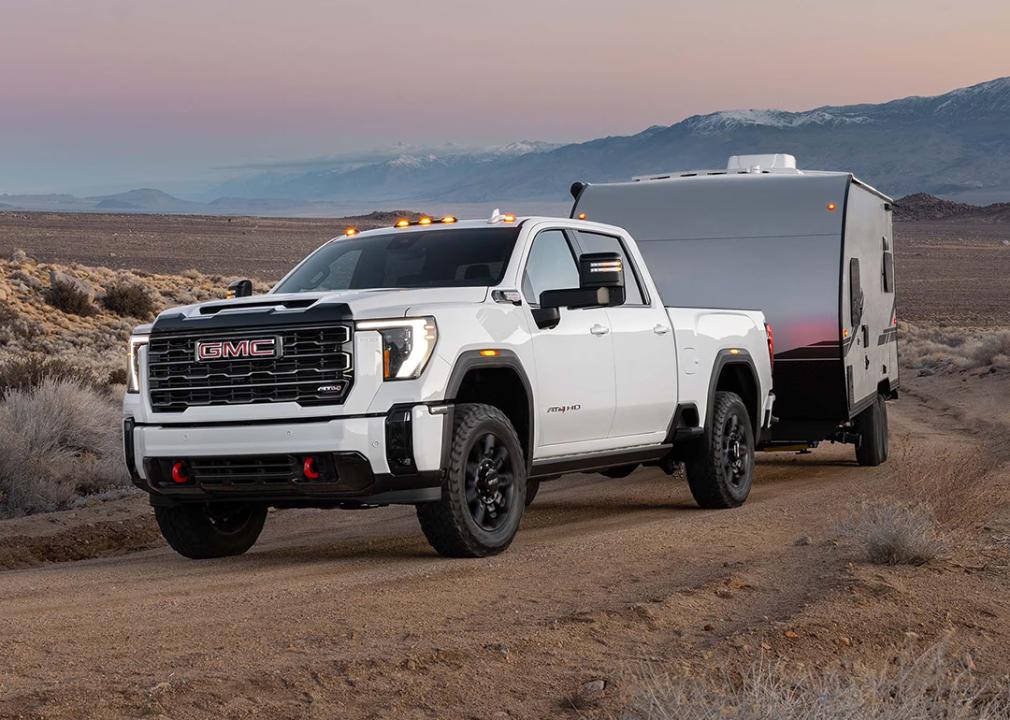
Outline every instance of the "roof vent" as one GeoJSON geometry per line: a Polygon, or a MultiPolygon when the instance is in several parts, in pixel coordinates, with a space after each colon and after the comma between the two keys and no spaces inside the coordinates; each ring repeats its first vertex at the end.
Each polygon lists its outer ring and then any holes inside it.
{"type": "Polygon", "coordinates": [[[794,156],[789,154],[755,154],[753,155],[735,155],[730,157],[727,163],[727,172],[796,171],[796,160],[794,156]]]}

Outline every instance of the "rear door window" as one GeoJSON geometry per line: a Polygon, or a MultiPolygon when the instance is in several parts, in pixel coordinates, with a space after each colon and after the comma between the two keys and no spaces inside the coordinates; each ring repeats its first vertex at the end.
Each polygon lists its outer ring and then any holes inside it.
{"type": "Polygon", "coordinates": [[[617,237],[598,233],[587,232],[579,230],[577,234],[577,239],[582,251],[586,253],[607,252],[617,252],[622,258],[625,269],[625,290],[626,300],[625,305],[646,305],[645,297],[638,278],[637,270],[628,257],[621,240],[617,237]]]}

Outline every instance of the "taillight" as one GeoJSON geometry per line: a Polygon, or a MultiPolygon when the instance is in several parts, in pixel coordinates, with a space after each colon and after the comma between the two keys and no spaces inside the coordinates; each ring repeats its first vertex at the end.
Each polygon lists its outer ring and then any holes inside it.
{"type": "Polygon", "coordinates": [[[774,334],[772,325],[765,321],[764,325],[766,332],[770,364],[773,370],[774,367],[775,351],[774,334]]]}

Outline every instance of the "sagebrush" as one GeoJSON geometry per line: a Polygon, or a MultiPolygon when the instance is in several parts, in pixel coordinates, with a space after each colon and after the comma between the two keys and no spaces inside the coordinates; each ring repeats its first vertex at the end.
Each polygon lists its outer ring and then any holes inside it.
{"type": "Polygon", "coordinates": [[[102,299],[102,303],[106,308],[119,315],[141,319],[148,319],[154,314],[156,307],[155,302],[146,288],[139,283],[127,282],[121,282],[107,289],[102,299]]]}
{"type": "Polygon", "coordinates": [[[114,400],[107,395],[72,380],[47,378],[32,388],[8,390],[0,404],[0,516],[6,517],[64,509],[71,506],[82,496],[128,485],[129,480],[121,456],[120,412],[114,400]]]}

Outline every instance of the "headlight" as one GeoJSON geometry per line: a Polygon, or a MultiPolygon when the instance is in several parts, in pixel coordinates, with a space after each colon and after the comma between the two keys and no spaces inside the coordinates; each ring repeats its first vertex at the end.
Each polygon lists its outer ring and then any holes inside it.
{"type": "Polygon", "coordinates": [[[141,373],[140,362],[140,348],[149,342],[149,335],[136,335],[131,337],[129,341],[128,358],[128,375],[127,392],[134,393],[139,392],[139,382],[141,373]]]}
{"type": "Polygon", "coordinates": [[[374,330],[380,333],[382,341],[383,375],[385,380],[413,379],[420,376],[432,354],[437,340],[437,326],[433,317],[364,321],[356,323],[357,330],[374,330]]]}

